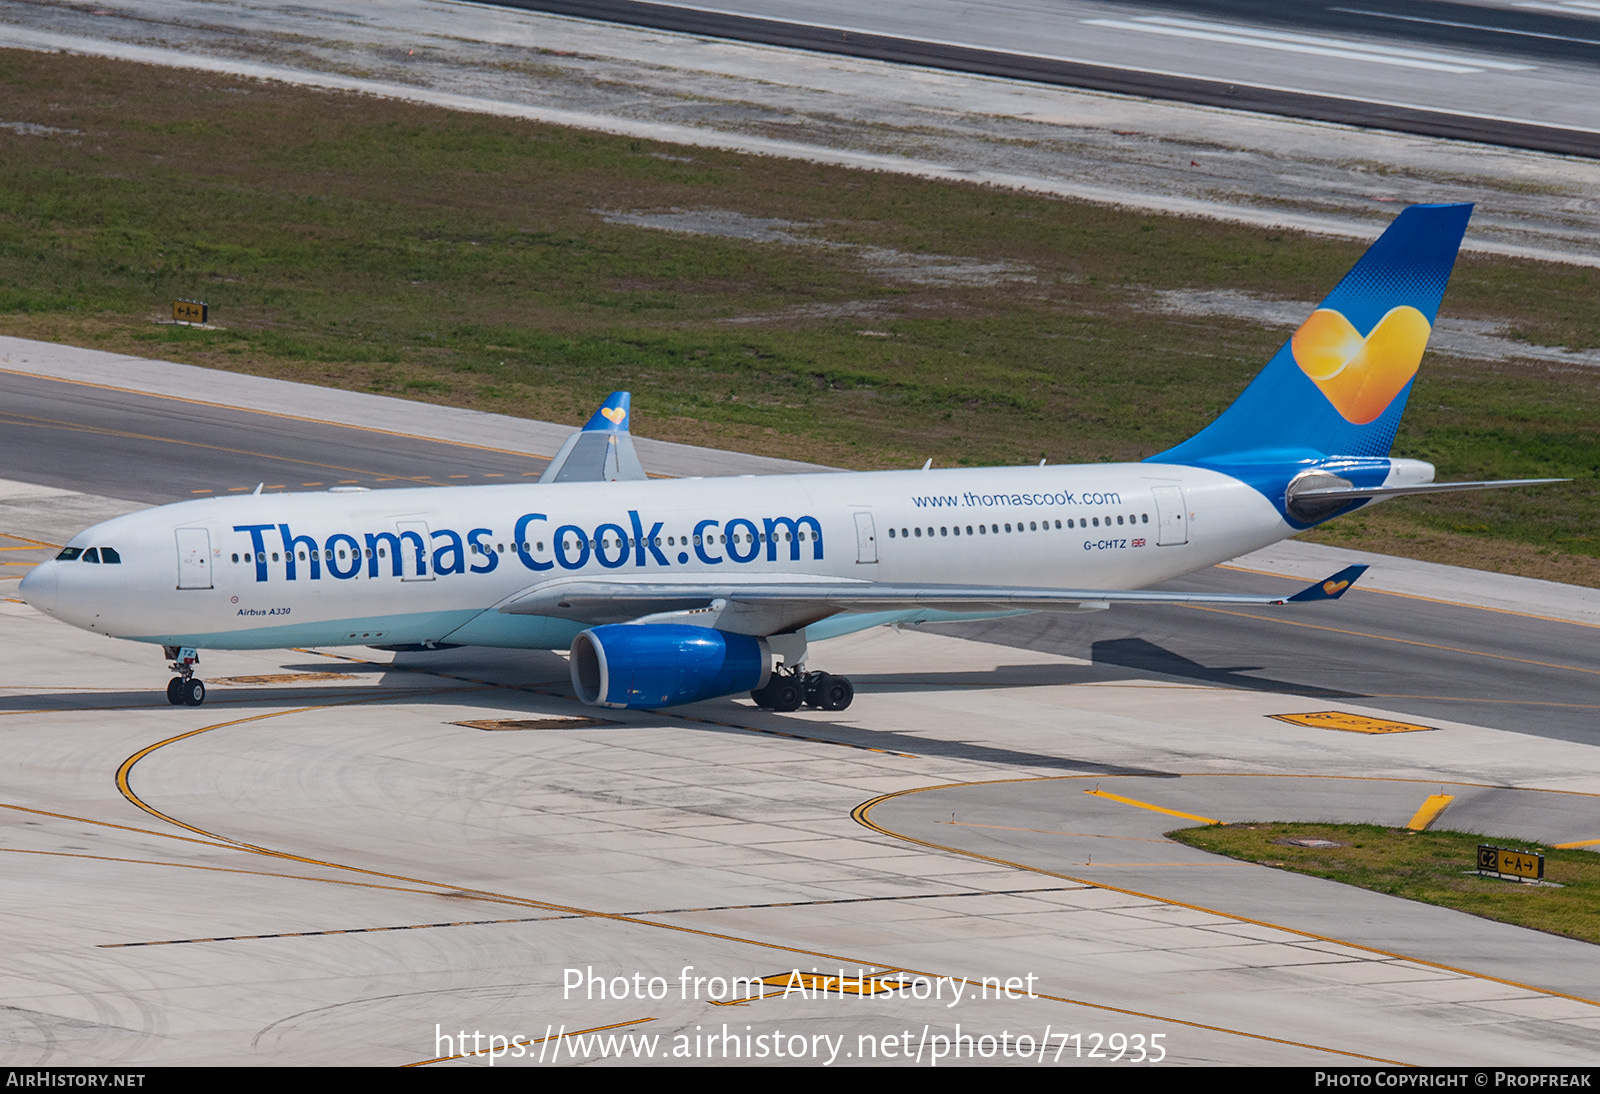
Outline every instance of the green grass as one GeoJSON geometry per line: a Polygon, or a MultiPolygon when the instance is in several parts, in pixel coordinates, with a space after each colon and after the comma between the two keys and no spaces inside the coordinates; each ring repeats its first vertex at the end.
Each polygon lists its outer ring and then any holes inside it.
{"type": "MultiPolygon", "coordinates": [[[[671,146],[351,95],[60,55],[0,50],[0,117],[65,130],[46,136],[0,129],[0,332],[532,417],[580,422],[613,387],[631,387],[642,434],[857,467],[1143,458],[1188,436],[1226,406],[1283,340],[1280,333],[1241,320],[1169,316],[1149,307],[1154,291],[1213,287],[1315,300],[1328,290],[1363,249],[1355,243],[1118,210],[1008,191],[671,146]],[[711,209],[795,223],[791,231],[832,245],[764,243],[609,223],[608,212],[711,209]],[[967,284],[920,283],[877,267],[866,248],[1011,266],[1020,276],[967,284]],[[178,297],[206,299],[220,331],[167,327],[152,322],[178,297]]],[[[1444,477],[1575,477],[1577,484],[1547,490],[1395,503],[1319,535],[1362,546],[1577,579],[1600,579],[1600,377],[1548,368],[1432,360],[1423,368],[1396,452],[1434,460],[1444,477]]],[[[1507,322],[1532,341],[1600,346],[1600,273],[1583,269],[1472,257],[1459,263],[1446,311],[1507,322]]]]}
{"type": "Polygon", "coordinates": [[[1170,838],[1202,850],[1322,878],[1593,943],[1600,943],[1600,855],[1581,850],[1558,850],[1526,841],[1447,831],[1416,832],[1369,825],[1254,823],[1189,828],[1168,833],[1170,838]],[[1545,856],[1545,880],[1554,885],[1529,885],[1476,874],[1476,848],[1481,843],[1518,851],[1542,851],[1545,856]],[[1309,848],[1290,845],[1288,839],[1324,839],[1340,845],[1332,848],[1309,848]]]}

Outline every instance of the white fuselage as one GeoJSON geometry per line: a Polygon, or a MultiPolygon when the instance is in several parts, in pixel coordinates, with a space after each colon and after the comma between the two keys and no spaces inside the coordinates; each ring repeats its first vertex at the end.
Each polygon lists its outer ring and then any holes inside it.
{"type": "MultiPolygon", "coordinates": [[[[783,575],[935,585],[960,583],[1133,590],[1231,558],[1294,534],[1272,503],[1246,484],[1214,471],[1176,465],[1104,464],[1005,468],[251,495],[179,503],[107,521],[73,538],[69,548],[112,548],[119,563],[55,560],[36,567],[21,587],[25,600],[59,618],[97,633],[172,646],[235,649],[323,645],[467,644],[564,649],[583,625],[572,620],[502,613],[495,606],[536,585],[564,578],[726,577],[730,583],[783,575]]],[[[809,628],[812,638],[841,633],[887,619],[840,616],[809,628]]],[[[937,613],[904,612],[900,618],[946,617],[937,613]]]]}

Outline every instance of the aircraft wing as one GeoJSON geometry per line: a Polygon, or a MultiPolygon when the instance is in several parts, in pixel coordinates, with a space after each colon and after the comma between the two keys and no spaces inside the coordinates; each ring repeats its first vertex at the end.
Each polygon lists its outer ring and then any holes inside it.
{"type": "Polygon", "coordinates": [[[640,481],[648,478],[636,453],[629,429],[630,393],[618,390],[609,396],[582,429],[568,438],[539,479],[539,483],[566,482],[640,481]]]}
{"type": "Polygon", "coordinates": [[[1080,612],[1102,610],[1115,603],[1174,603],[1208,605],[1273,606],[1339,598],[1368,568],[1358,564],[1288,595],[991,586],[972,584],[927,585],[822,579],[800,575],[752,575],[752,581],[735,581],[728,578],[630,579],[557,579],[528,588],[496,606],[503,613],[551,616],[598,624],[627,622],[674,613],[716,612],[709,624],[734,633],[765,635],[788,632],[843,612],[930,610],[969,612],[1053,611],[1080,612]]]}

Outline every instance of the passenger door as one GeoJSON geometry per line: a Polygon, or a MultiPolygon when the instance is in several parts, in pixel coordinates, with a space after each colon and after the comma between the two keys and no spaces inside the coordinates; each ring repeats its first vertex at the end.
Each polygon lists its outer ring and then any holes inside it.
{"type": "Polygon", "coordinates": [[[178,568],[177,589],[213,589],[209,532],[206,528],[180,528],[175,530],[178,568]]]}

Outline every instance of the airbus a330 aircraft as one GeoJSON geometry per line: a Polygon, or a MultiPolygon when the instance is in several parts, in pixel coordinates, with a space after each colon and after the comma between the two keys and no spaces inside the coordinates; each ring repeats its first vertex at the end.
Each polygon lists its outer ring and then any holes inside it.
{"type": "Polygon", "coordinates": [[[194,672],[199,650],[317,646],[570,648],[573,687],[585,704],[661,708],[746,691],[764,708],[843,710],[854,694],[848,678],[805,670],[808,642],[883,624],[983,617],[1022,611],[1092,612],[1122,602],[1285,604],[1337,598],[1365,567],[1352,567],[1289,597],[1136,591],[1284,539],[1332,517],[1389,497],[1553,480],[1434,484],[1431,464],[1387,456],[1472,208],[1456,205],[1407,208],[1222,416],[1191,439],[1141,463],[648,481],[628,436],[629,395],[616,392],[563,447],[538,484],[240,496],[183,502],[107,521],[84,532],[20,583],[21,597],[39,610],[96,633],[162,645],[174,671],[168,700],[198,706],[206,691],[194,672]]]}

